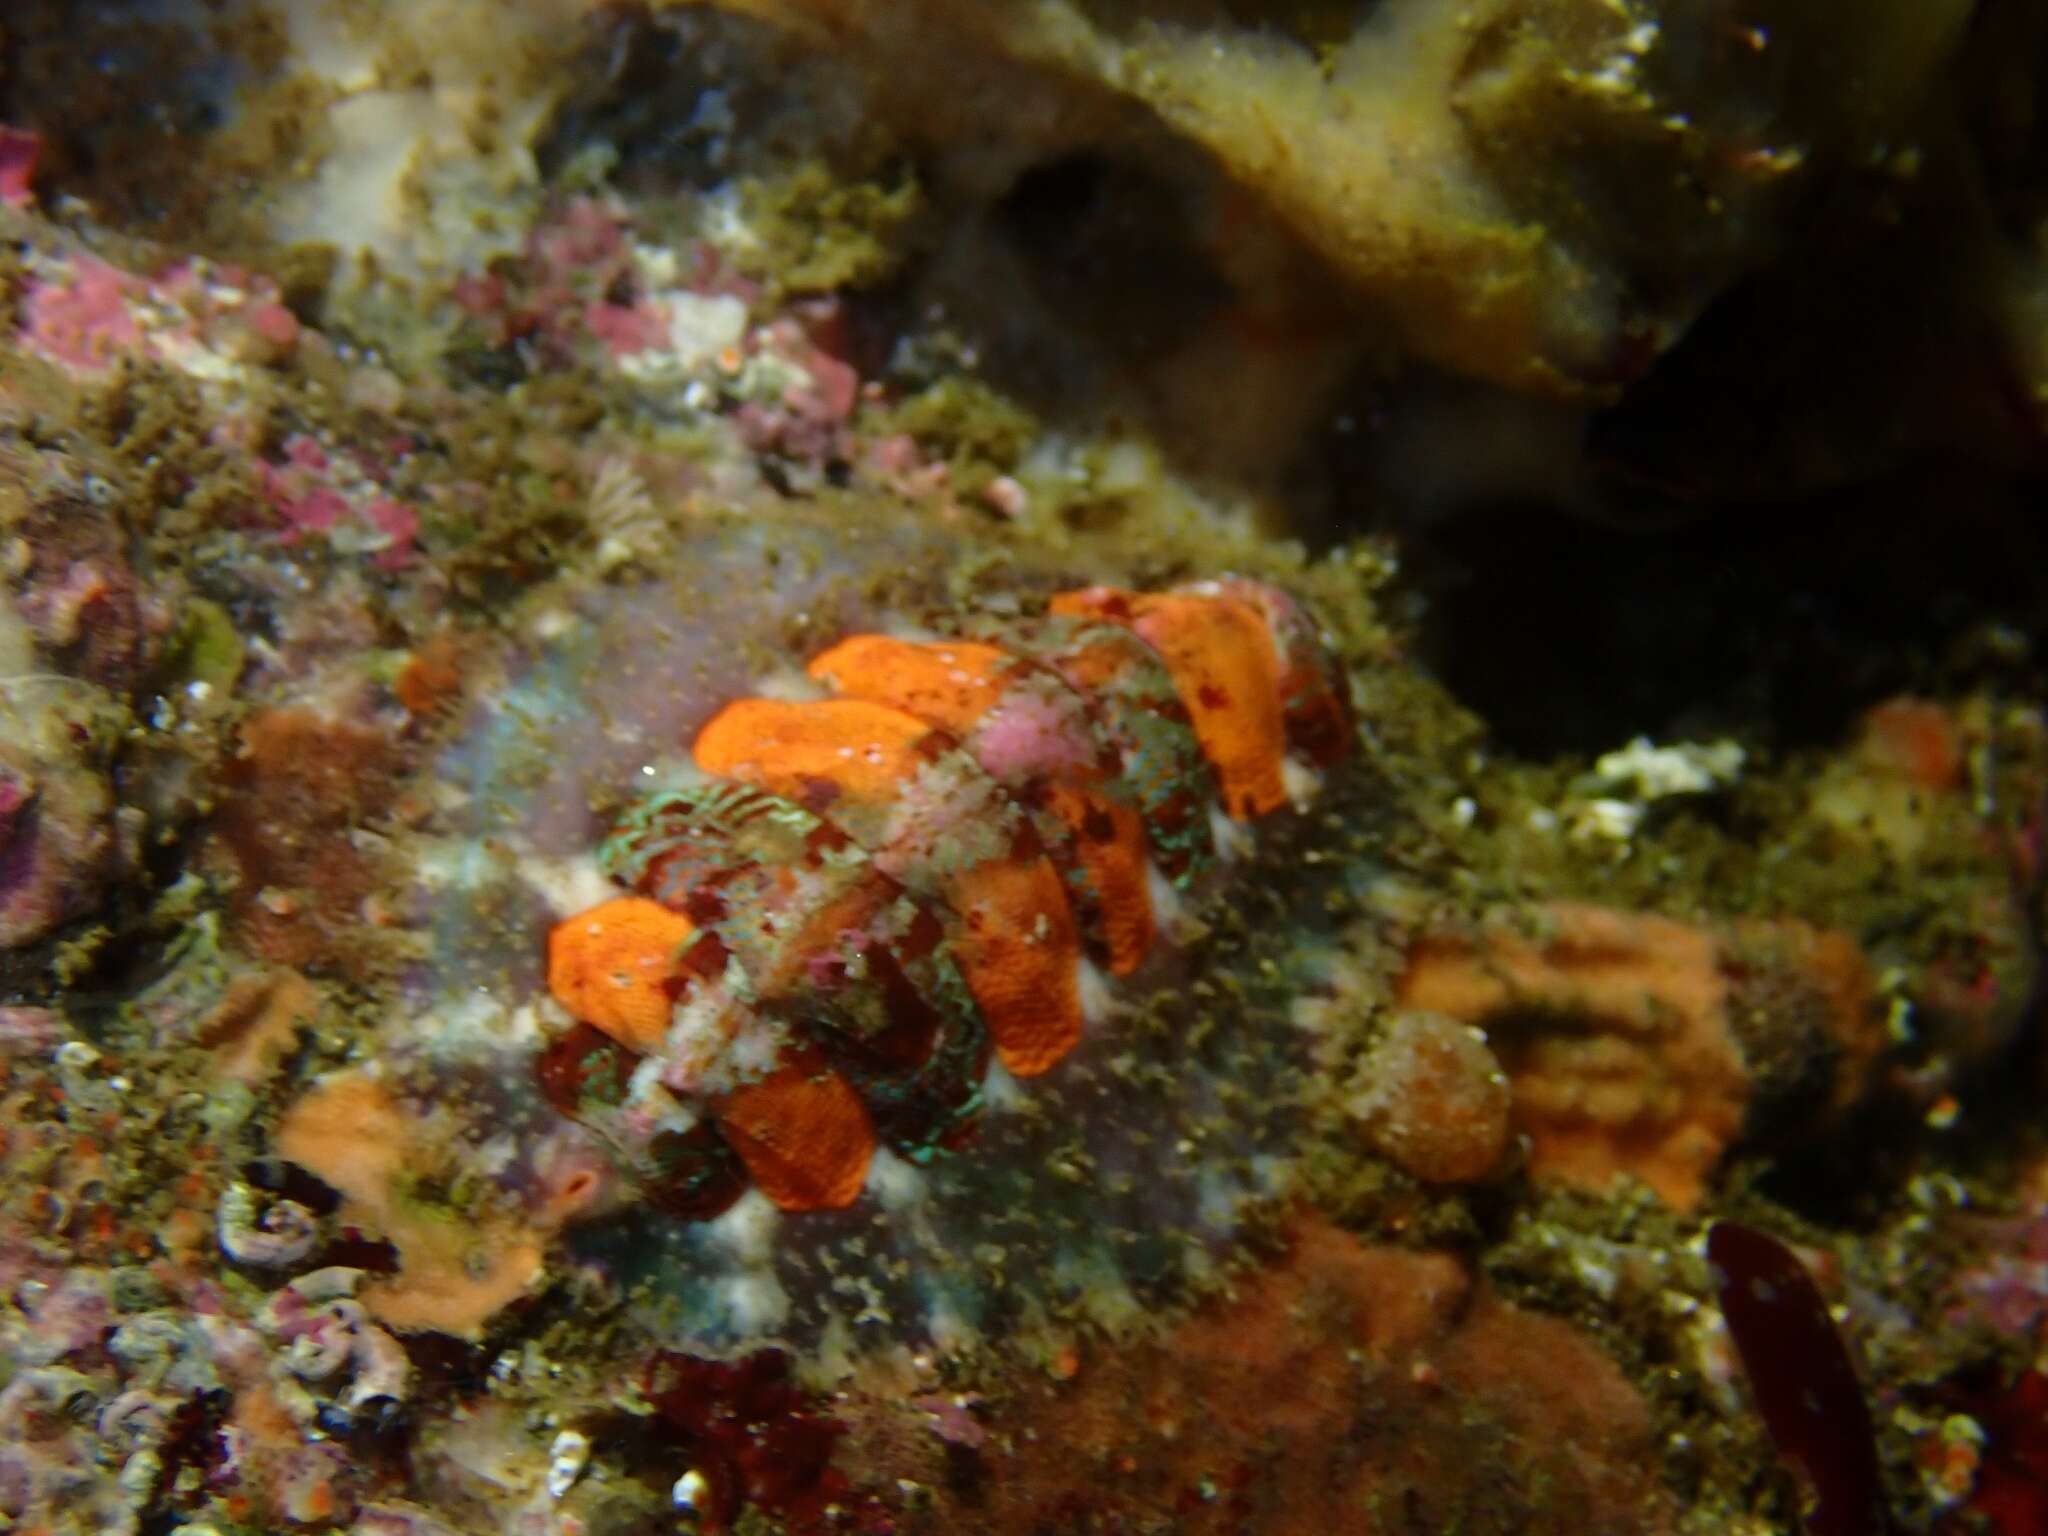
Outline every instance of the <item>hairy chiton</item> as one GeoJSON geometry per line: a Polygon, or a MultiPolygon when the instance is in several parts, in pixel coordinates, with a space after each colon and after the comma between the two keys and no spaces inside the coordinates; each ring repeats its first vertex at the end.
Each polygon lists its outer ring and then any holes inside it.
{"type": "Polygon", "coordinates": [[[624,811],[601,856],[622,893],[559,923],[549,937],[548,988],[577,1023],[543,1053],[540,1078],[553,1103],[604,1136],[656,1204],[685,1217],[716,1217],[751,1184],[785,1212],[846,1208],[863,1192],[878,1148],[924,1163],[974,1136],[994,1062],[1014,1079],[1053,1071],[1105,1012],[1101,981],[1138,972],[1249,824],[1310,799],[1347,747],[1341,681],[1301,607],[1271,585],[1232,579],[1143,594],[1103,587],[1057,593],[1041,617],[992,624],[981,637],[855,634],[812,658],[813,697],[749,697],[726,705],[697,734],[690,755],[700,780],[647,794],[624,811]]]}
{"type": "Polygon", "coordinates": [[[568,1170],[598,1170],[598,1191],[563,1234],[568,1262],[599,1265],[650,1338],[699,1354],[927,1345],[948,1349],[1079,1312],[1114,1326],[1198,1281],[1309,1167],[1318,1049],[1290,1007],[1318,979],[1373,873],[1390,803],[1357,748],[1346,673],[1303,604],[1266,579],[1076,589],[1022,565],[962,578],[956,549],[913,530],[815,531],[734,521],[700,536],[690,561],[658,580],[558,588],[524,610],[436,763],[434,810],[412,845],[424,944],[380,1036],[380,1072],[406,1098],[467,1124],[476,1162],[509,1194],[546,1204],[568,1170]]]}

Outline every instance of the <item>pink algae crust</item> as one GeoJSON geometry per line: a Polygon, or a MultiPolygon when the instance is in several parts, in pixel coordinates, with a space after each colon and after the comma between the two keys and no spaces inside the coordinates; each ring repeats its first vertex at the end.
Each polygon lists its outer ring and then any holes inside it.
{"type": "Polygon", "coordinates": [[[94,257],[81,257],[65,283],[39,280],[29,285],[22,338],[34,348],[59,361],[84,370],[104,368],[141,343],[141,328],[127,306],[130,296],[141,287],[138,280],[94,257]]]}
{"type": "Polygon", "coordinates": [[[264,497],[283,524],[285,542],[293,544],[312,535],[331,535],[351,522],[359,528],[358,542],[371,552],[370,564],[380,570],[398,570],[415,558],[414,540],[422,525],[418,510],[384,491],[377,480],[378,465],[331,454],[315,438],[296,433],[284,443],[282,462],[258,464],[264,497]]]}
{"type": "Polygon", "coordinates": [[[0,123],[0,206],[16,209],[29,207],[34,201],[32,182],[41,150],[41,140],[36,134],[0,123]]]}

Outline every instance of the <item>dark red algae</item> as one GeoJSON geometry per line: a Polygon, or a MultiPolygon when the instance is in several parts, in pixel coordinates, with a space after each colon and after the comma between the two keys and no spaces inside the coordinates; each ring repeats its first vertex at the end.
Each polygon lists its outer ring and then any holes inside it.
{"type": "Polygon", "coordinates": [[[2037,1536],[2048,1529],[2048,1375],[2030,1370],[2021,1373],[2008,1387],[1965,1393],[1953,1404],[1975,1418],[1986,1434],[1985,1447],[1963,1520],[1941,1528],[1981,1530],[1996,1536],[2037,1536]]]}
{"type": "Polygon", "coordinates": [[[656,1355],[647,1367],[644,1383],[647,1399],[690,1457],[703,1486],[696,1502],[700,1530],[727,1530],[747,1505],[755,1505],[801,1530],[818,1529],[846,1495],[848,1481],[830,1462],[845,1425],[818,1411],[809,1395],[793,1380],[788,1355],[769,1348],[732,1361],[705,1360],[670,1351],[656,1355]]]}
{"type": "Polygon", "coordinates": [[[1719,1301],[1764,1421],[1778,1452],[1797,1467],[1814,1496],[1806,1527],[1812,1536],[1883,1536],[1894,1530],[1886,1509],[1872,1418],[1849,1352],[1810,1273],[1787,1246],[1769,1234],[1725,1220],[1708,1230],[1707,1250],[1719,1301]]]}

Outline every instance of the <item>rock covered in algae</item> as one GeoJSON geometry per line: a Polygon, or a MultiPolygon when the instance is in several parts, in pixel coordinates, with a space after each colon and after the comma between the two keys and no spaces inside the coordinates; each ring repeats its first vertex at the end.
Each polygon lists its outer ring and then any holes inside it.
{"type": "MultiPolygon", "coordinates": [[[[448,313],[412,329],[374,280],[482,274],[457,300],[476,303],[531,256],[552,195],[543,170],[664,176],[734,229],[751,279],[813,292],[881,286],[905,271],[950,309],[967,305],[1019,370],[1156,420],[1177,448],[1256,479],[1304,449],[1334,391],[1401,358],[1550,399],[1605,401],[1674,346],[1706,308],[1819,226],[1848,225],[1823,251],[1877,241],[1898,201],[1924,198],[1939,231],[1967,226],[1969,255],[1929,280],[1956,288],[1958,308],[2029,349],[2023,294],[1986,304],[1962,292],[1984,266],[2017,267],[1969,190],[1949,78],[1997,67],[1961,0],[1839,9],[1783,0],[1732,18],[1707,5],[1598,0],[1282,8],[951,3],[819,5],[777,0],[636,8],[557,0],[484,25],[463,5],[245,4],[233,39],[206,36],[174,11],[137,30],[45,4],[25,10],[17,111],[41,126],[40,175],[80,183],[141,225],[222,249],[292,250],[291,296],[302,311],[328,293],[390,354],[432,352],[449,341],[448,313]],[[227,208],[190,190],[230,180],[253,191],[227,208]],[[1218,377],[1261,400],[1257,411],[1218,407],[1218,377]],[[646,100],[656,85],[689,100],[663,125],[646,100]],[[140,70],[141,39],[186,69],[140,70]],[[167,117],[185,128],[168,152],[148,126],[167,117]]],[[[614,346],[630,352],[666,323],[622,289],[587,306],[614,346]]],[[[820,438],[831,423],[769,397],[752,428],[762,442],[820,438]]],[[[1630,472],[1676,480],[1657,422],[1616,432],[1630,472]]],[[[1579,416],[1512,418],[1566,456],[1579,416]]],[[[678,331],[715,353],[717,326],[673,315],[678,331]]],[[[1696,386],[1680,402],[1723,412],[1716,390],[1696,386]]],[[[249,328],[253,348],[287,344],[270,323],[249,328]]],[[[1896,369],[1871,369],[1874,411],[1896,369]]],[[[1828,452],[1860,451],[1827,421],[1828,452]]]]}
{"type": "Polygon", "coordinates": [[[1424,1183],[1473,1183],[1500,1169],[1510,1146],[1509,1081],[1481,1030],[1438,1014],[1415,1010],[1400,1013],[1366,1057],[1360,1072],[1360,1088],[1347,1107],[1361,1121],[1374,1148],[1424,1183]]]}
{"type": "Polygon", "coordinates": [[[0,949],[13,949],[45,938],[62,925],[95,909],[109,886],[127,866],[134,852],[116,824],[114,794],[92,747],[95,717],[104,725],[107,707],[86,689],[69,690],[63,678],[18,673],[0,698],[0,719],[7,737],[0,749],[0,949]]]}
{"type": "MultiPolygon", "coordinates": [[[[1848,24],[1807,3],[1763,5],[1736,19],[1712,7],[1598,0],[1472,6],[1405,0],[1360,15],[1329,7],[1254,21],[1226,8],[968,3],[811,5],[801,0],[734,0],[836,50],[861,53],[881,106],[936,143],[972,138],[962,171],[992,182],[1024,165],[1091,153],[1173,165],[1153,140],[1161,127],[1199,147],[1243,195],[1295,233],[1359,294],[1407,351],[1464,374],[1562,396],[1598,392],[1641,371],[1721,289],[1765,259],[1833,174],[1879,162],[1929,114],[1936,73],[1957,47],[1968,9],[1959,4],[1866,7],[1848,24]],[[953,83],[964,67],[982,83],[969,91],[953,83]]],[[[1218,206],[1211,238],[1224,270],[1256,271],[1255,241],[1237,234],[1244,215],[1218,206]]]]}

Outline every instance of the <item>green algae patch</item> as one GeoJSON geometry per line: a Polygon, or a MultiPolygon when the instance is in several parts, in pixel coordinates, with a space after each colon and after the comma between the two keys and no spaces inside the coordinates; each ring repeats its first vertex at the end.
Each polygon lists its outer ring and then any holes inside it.
{"type": "Polygon", "coordinates": [[[752,239],[738,254],[741,269],[780,295],[822,294],[875,288],[895,275],[905,261],[912,236],[929,212],[922,186],[907,164],[873,178],[851,179],[816,161],[805,161],[783,171],[744,178],[739,185],[739,203],[752,239]]]}
{"type": "Polygon", "coordinates": [[[204,598],[195,598],[188,605],[166,651],[165,664],[171,675],[182,680],[186,685],[199,684],[209,689],[231,690],[242,669],[246,652],[245,641],[229,615],[220,605],[204,598]]]}
{"type": "Polygon", "coordinates": [[[872,429],[878,436],[897,431],[912,437],[927,456],[948,466],[948,488],[963,498],[977,498],[997,477],[1013,473],[1040,431],[1039,421],[1014,399],[970,375],[951,375],[933,382],[877,414],[872,429]]]}

